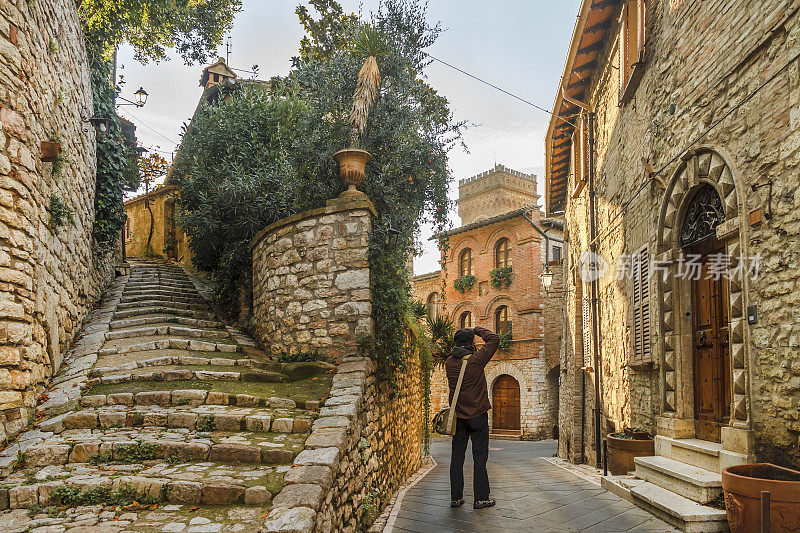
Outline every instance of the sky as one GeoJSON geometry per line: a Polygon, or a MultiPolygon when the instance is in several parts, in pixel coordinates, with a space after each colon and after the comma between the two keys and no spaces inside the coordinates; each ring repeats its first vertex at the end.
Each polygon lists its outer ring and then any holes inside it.
{"type": "MultiPolygon", "coordinates": [[[[581,0],[429,0],[428,13],[430,22],[441,21],[445,31],[428,51],[431,55],[547,109],[552,107],[581,0]]],[[[450,153],[449,163],[453,178],[449,196],[456,200],[458,181],[492,168],[496,163],[538,176],[538,193],[543,194],[544,139],[550,115],[434,61],[425,71],[430,84],[448,98],[456,120],[466,120],[471,126],[463,133],[468,152],[458,147],[450,153]]],[[[202,93],[199,81],[203,65],[186,66],[177,54],[170,53],[171,60],[143,65],[133,60],[131,48],[123,46],[118,53],[119,72],[124,78],[122,97],[134,100],[133,92],[141,86],[150,94],[145,107],[122,106],[118,112],[135,123],[140,144],[150,150],[161,150],[168,161],[180,138],[181,125],[191,117],[202,93]]],[[[300,0],[245,0],[230,33],[232,67],[248,70],[258,64],[260,79],[286,74],[304,33],[294,11],[300,0]]],[[[434,243],[427,240],[432,230],[423,226],[419,239],[423,246],[423,254],[414,260],[414,274],[428,273],[438,268],[438,252],[434,243]]],[[[377,8],[378,0],[339,0],[346,11],[367,13],[377,8]]],[[[454,226],[461,225],[455,210],[451,216],[454,226]]],[[[219,57],[226,57],[224,44],[218,50],[219,57]]]]}

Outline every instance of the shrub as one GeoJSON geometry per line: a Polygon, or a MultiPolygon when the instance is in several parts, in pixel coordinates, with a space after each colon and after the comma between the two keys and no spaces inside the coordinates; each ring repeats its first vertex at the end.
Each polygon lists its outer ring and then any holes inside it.
{"type": "Polygon", "coordinates": [[[304,352],[300,352],[293,354],[282,353],[277,356],[276,360],[281,363],[306,362],[320,361],[325,359],[324,355],[315,350],[316,351],[304,352]]]}

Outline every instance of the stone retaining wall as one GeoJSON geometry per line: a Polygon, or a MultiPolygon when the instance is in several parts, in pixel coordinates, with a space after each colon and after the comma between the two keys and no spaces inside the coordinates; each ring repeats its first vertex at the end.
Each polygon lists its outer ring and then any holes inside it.
{"type": "Polygon", "coordinates": [[[419,362],[411,357],[406,362],[406,369],[395,376],[396,389],[376,380],[376,364],[369,359],[352,357],[344,360],[334,377],[330,397],[322,408],[302,451],[285,477],[286,487],[273,499],[273,507],[263,530],[267,532],[355,532],[369,525],[376,519],[395,491],[421,464],[421,430],[422,400],[419,362]]]}
{"type": "Polygon", "coordinates": [[[75,334],[112,274],[112,262],[98,260],[92,248],[93,238],[95,175],[95,135],[93,129],[81,121],[81,114],[93,113],[89,68],[75,1],[59,0],[32,2],[0,0],[0,440],[19,432],[26,425],[35,408],[37,392],[41,385],[58,370],[75,334]],[[73,211],[72,221],[53,229],[49,209],[54,197],[73,211]],[[57,141],[63,147],[60,163],[41,162],[41,141],[57,141]]]}
{"type": "Polygon", "coordinates": [[[356,355],[358,338],[373,332],[368,251],[369,239],[375,208],[364,194],[345,194],[328,202],[326,207],[301,213],[274,223],[260,232],[253,240],[253,308],[257,338],[275,354],[320,351],[333,361],[341,361],[344,357],[356,355]]]}

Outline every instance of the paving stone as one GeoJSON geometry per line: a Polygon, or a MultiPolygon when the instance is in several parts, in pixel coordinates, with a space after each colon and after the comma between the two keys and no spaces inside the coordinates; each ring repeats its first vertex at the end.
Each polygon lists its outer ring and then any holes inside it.
{"type": "Polygon", "coordinates": [[[257,446],[253,446],[234,444],[216,444],[211,447],[208,459],[211,461],[249,463],[261,463],[261,449],[257,446]]]}
{"type": "Polygon", "coordinates": [[[332,483],[334,475],[333,470],[329,467],[325,466],[307,465],[293,465],[288,471],[284,478],[284,482],[288,484],[293,483],[300,483],[315,484],[326,487],[332,483]]]}
{"type": "Polygon", "coordinates": [[[230,405],[230,394],[226,393],[219,392],[213,391],[209,391],[206,401],[207,404],[218,405],[230,405]]]}
{"type": "Polygon", "coordinates": [[[293,507],[291,508],[273,508],[268,517],[263,527],[264,533],[311,533],[314,528],[316,516],[316,512],[312,509],[307,507],[293,507]]]}
{"type": "Polygon", "coordinates": [[[98,417],[97,412],[88,410],[69,414],[64,420],[64,427],[67,429],[93,429],[97,427],[98,423],[98,417]]]}
{"type": "Polygon", "coordinates": [[[75,444],[70,453],[69,458],[69,463],[84,463],[89,461],[92,455],[97,454],[100,449],[100,441],[96,442],[83,442],[75,444]]]}
{"type": "Polygon", "coordinates": [[[9,489],[9,505],[11,509],[27,508],[38,503],[38,485],[24,485],[9,489]]]}
{"type": "Polygon", "coordinates": [[[347,429],[338,427],[331,428],[315,428],[311,433],[305,443],[305,448],[320,448],[335,447],[343,451],[347,441],[347,429]]]}
{"type": "Polygon", "coordinates": [[[272,494],[265,487],[259,486],[252,487],[248,487],[245,491],[244,498],[244,503],[248,505],[264,505],[269,503],[272,498],[272,494]]]}
{"type": "Polygon", "coordinates": [[[245,417],[245,423],[247,431],[260,432],[265,431],[269,431],[271,423],[271,417],[268,415],[264,415],[261,414],[257,415],[252,415],[245,417]]]}
{"type": "Polygon", "coordinates": [[[65,464],[68,462],[71,446],[67,445],[40,445],[29,448],[27,452],[27,461],[30,466],[42,466],[58,464],[65,464]]]}
{"type": "Polygon", "coordinates": [[[171,394],[170,391],[147,391],[143,392],[135,393],[135,403],[139,405],[155,405],[166,406],[170,405],[170,398],[171,394]]]}
{"type": "Polygon", "coordinates": [[[134,405],[134,393],[113,393],[107,395],[107,404],[127,405],[129,406],[134,405]]]}
{"type": "Polygon", "coordinates": [[[261,463],[272,465],[279,464],[287,464],[292,462],[294,455],[291,450],[275,448],[261,447],[261,463]]]}
{"type": "Polygon", "coordinates": [[[292,433],[294,424],[294,419],[290,418],[277,418],[272,421],[271,427],[271,431],[281,433],[292,433]]]}
{"type": "Polygon", "coordinates": [[[194,504],[200,502],[202,497],[202,484],[198,482],[174,480],[169,483],[167,494],[167,500],[173,502],[189,503],[194,504]]]}
{"type": "Polygon", "coordinates": [[[170,412],[167,417],[167,426],[173,428],[183,428],[194,429],[197,423],[198,417],[197,413],[179,412],[170,412]]]}
{"type": "Polygon", "coordinates": [[[98,414],[99,426],[104,428],[123,427],[126,421],[126,414],[123,412],[102,412],[98,414]]]}

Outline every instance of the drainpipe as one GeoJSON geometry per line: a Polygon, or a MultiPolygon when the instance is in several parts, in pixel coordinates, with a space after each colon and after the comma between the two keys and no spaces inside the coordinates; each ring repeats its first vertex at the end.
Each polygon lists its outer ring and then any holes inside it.
{"type": "MultiPolygon", "coordinates": [[[[593,340],[595,379],[595,403],[594,410],[595,432],[596,464],[598,468],[602,461],[601,448],[602,448],[601,425],[602,402],[601,395],[601,381],[600,324],[598,317],[598,301],[599,293],[598,280],[594,278],[591,284],[591,316],[593,340]]],[[[594,127],[595,115],[592,111],[588,113],[589,172],[589,183],[590,239],[590,251],[597,256],[597,229],[594,154],[594,127]]]]}

